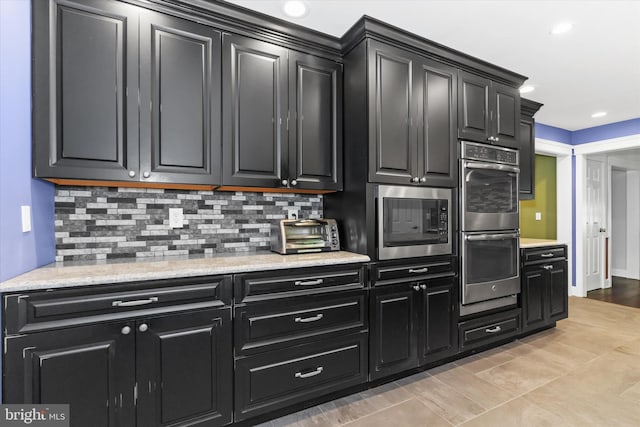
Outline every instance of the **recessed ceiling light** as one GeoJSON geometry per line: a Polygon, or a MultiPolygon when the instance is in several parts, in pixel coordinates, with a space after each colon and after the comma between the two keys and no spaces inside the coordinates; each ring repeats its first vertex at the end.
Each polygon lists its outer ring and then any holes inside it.
{"type": "Polygon", "coordinates": [[[592,114],[591,117],[594,118],[598,118],[603,117],[607,115],[607,112],[601,111],[602,112],[597,112],[592,114]]]}
{"type": "Polygon", "coordinates": [[[563,34],[568,32],[573,28],[573,24],[569,22],[564,22],[562,23],[557,24],[552,28],[551,33],[553,35],[558,35],[563,34]]]}
{"type": "Polygon", "coordinates": [[[307,2],[302,0],[287,0],[282,3],[282,10],[285,15],[292,18],[301,18],[307,15],[309,11],[309,8],[307,2]]]}
{"type": "Polygon", "coordinates": [[[522,94],[525,94],[533,92],[535,89],[536,88],[532,85],[524,85],[519,88],[519,92],[522,94]]]}

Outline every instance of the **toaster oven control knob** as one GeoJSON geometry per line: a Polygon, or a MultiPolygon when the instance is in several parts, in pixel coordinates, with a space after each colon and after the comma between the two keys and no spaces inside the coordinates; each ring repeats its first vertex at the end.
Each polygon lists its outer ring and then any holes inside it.
{"type": "Polygon", "coordinates": [[[281,182],[281,183],[283,186],[287,186],[288,185],[288,181],[287,179],[283,179],[281,182]]]}
{"type": "Polygon", "coordinates": [[[332,245],[335,246],[337,246],[338,242],[336,239],[333,239],[332,241],[332,245]]]}
{"type": "Polygon", "coordinates": [[[411,182],[415,183],[419,182],[419,178],[417,177],[413,177],[412,179],[411,177],[411,182]]]}
{"type": "Polygon", "coordinates": [[[291,185],[293,186],[296,186],[297,185],[297,181],[298,180],[294,179],[291,181],[291,185]]]}

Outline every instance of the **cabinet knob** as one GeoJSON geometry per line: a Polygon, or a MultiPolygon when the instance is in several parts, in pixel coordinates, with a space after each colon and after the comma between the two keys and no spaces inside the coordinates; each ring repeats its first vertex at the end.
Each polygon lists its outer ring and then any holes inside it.
{"type": "Polygon", "coordinates": [[[281,183],[283,186],[287,186],[289,182],[288,181],[287,179],[283,179],[281,182],[281,183]]]}
{"type": "Polygon", "coordinates": [[[141,332],[146,332],[148,329],[148,325],[146,323],[142,323],[141,325],[140,323],[138,330],[141,332]]]}
{"type": "Polygon", "coordinates": [[[413,177],[412,179],[411,177],[411,182],[414,183],[415,183],[419,182],[419,178],[417,177],[413,177]]]}
{"type": "Polygon", "coordinates": [[[143,177],[145,178],[149,178],[150,176],[150,172],[148,171],[144,171],[143,173],[143,177]]]}
{"type": "Polygon", "coordinates": [[[131,170],[128,173],[129,177],[133,177],[131,178],[135,177],[136,173],[135,171],[131,170]]]}
{"type": "Polygon", "coordinates": [[[495,142],[498,140],[495,137],[491,136],[486,139],[491,142],[495,142]]]}
{"type": "Polygon", "coordinates": [[[414,285],[412,286],[413,290],[418,291],[420,291],[421,287],[418,285],[414,285]]]}
{"type": "Polygon", "coordinates": [[[495,137],[494,140],[494,142],[499,142],[499,137],[495,137]]]}
{"type": "Polygon", "coordinates": [[[121,329],[121,333],[124,335],[128,335],[131,331],[131,328],[129,326],[125,326],[121,329]]]}
{"type": "Polygon", "coordinates": [[[296,186],[298,182],[296,181],[298,180],[295,179],[291,180],[291,184],[292,186],[296,186]]]}
{"type": "Polygon", "coordinates": [[[427,289],[427,285],[425,284],[421,284],[420,287],[422,290],[426,290],[427,289]]]}
{"type": "Polygon", "coordinates": [[[419,181],[422,183],[425,183],[427,181],[426,177],[421,177],[419,181]]]}

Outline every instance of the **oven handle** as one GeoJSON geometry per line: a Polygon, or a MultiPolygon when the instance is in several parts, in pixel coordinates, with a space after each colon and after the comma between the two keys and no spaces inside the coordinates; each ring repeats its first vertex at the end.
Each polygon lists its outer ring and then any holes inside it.
{"type": "Polygon", "coordinates": [[[517,238],[519,237],[519,233],[504,233],[500,234],[489,234],[469,235],[465,236],[465,241],[486,241],[505,240],[517,238]]]}
{"type": "Polygon", "coordinates": [[[511,172],[515,173],[519,173],[520,171],[519,167],[511,166],[500,164],[487,163],[473,162],[468,161],[463,163],[463,167],[470,169],[477,169],[494,170],[511,172]]]}

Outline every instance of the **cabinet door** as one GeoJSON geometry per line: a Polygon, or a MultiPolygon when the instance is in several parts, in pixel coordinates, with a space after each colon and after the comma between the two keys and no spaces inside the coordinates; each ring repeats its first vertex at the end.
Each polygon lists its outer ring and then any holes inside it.
{"type": "Polygon", "coordinates": [[[287,169],[287,134],[282,130],[286,129],[287,111],[287,50],[277,46],[240,36],[225,34],[223,38],[223,168],[223,185],[242,186],[277,187],[285,177],[284,173],[287,169]]]}
{"type": "Polygon", "coordinates": [[[487,79],[463,71],[459,71],[458,78],[458,136],[462,139],[468,139],[481,142],[487,142],[489,137],[492,136],[492,126],[490,121],[489,108],[489,96],[491,81],[487,79]]]}
{"type": "Polygon", "coordinates": [[[569,317],[568,316],[568,277],[567,264],[566,260],[561,262],[552,263],[552,269],[548,270],[549,278],[549,313],[550,321],[555,321],[569,317]]]}
{"type": "Polygon", "coordinates": [[[499,145],[514,148],[518,148],[519,145],[518,140],[520,129],[520,97],[518,89],[494,82],[492,82],[491,93],[491,103],[493,104],[490,108],[492,113],[493,131],[491,135],[499,139],[495,143],[499,145]]]}
{"type": "Polygon", "coordinates": [[[418,161],[415,129],[412,125],[414,111],[413,90],[413,57],[407,52],[375,42],[369,42],[368,60],[369,64],[369,176],[370,182],[387,183],[410,184],[413,177],[417,177],[417,165],[418,161]]]}
{"type": "Polygon", "coordinates": [[[378,288],[372,291],[371,306],[372,320],[370,336],[370,373],[371,379],[377,379],[418,366],[417,337],[415,330],[417,321],[416,310],[416,297],[420,294],[408,283],[378,288]]]}
{"type": "Polygon", "coordinates": [[[519,198],[522,200],[530,200],[534,198],[535,182],[535,165],[534,128],[534,121],[521,119],[520,122],[520,132],[518,141],[519,157],[519,166],[520,170],[519,177],[519,198]]]}
{"type": "Polygon", "coordinates": [[[522,279],[522,290],[523,330],[529,330],[544,326],[547,321],[547,314],[548,306],[547,301],[548,297],[546,289],[548,285],[544,269],[538,266],[524,268],[522,279]]]}
{"type": "Polygon", "coordinates": [[[119,2],[92,0],[79,2],[54,0],[33,2],[33,113],[34,173],[36,177],[108,180],[137,180],[137,175],[131,179],[129,172],[138,173],[138,14],[135,8],[119,2]]]}
{"type": "Polygon", "coordinates": [[[425,284],[426,288],[423,292],[421,315],[421,331],[419,331],[421,355],[421,364],[438,360],[453,354],[457,351],[458,346],[457,331],[457,311],[455,306],[457,302],[455,290],[455,277],[430,280],[425,284]]]}
{"type": "Polygon", "coordinates": [[[165,316],[136,322],[137,348],[136,362],[138,381],[138,425],[149,426],[165,426],[183,424],[194,426],[217,426],[231,423],[232,385],[232,348],[230,308],[191,312],[187,314],[165,316]]]}
{"type": "Polygon", "coordinates": [[[135,336],[132,323],[116,323],[58,330],[11,337],[6,339],[4,367],[5,378],[3,403],[70,404],[71,427],[93,426],[98,427],[135,426],[134,392],[135,376],[134,356],[135,336]]]}
{"type": "Polygon", "coordinates": [[[289,161],[288,180],[298,188],[329,190],[340,190],[342,186],[342,69],[340,64],[324,59],[290,51],[289,62],[289,107],[290,111],[289,130],[289,161]]]}
{"type": "Polygon", "coordinates": [[[456,106],[457,82],[456,69],[425,59],[421,59],[414,68],[416,72],[414,79],[417,108],[417,131],[418,143],[417,148],[419,161],[418,174],[422,184],[434,186],[455,187],[457,183],[457,167],[456,106]]]}
{"type": "Polygon", "coordinates": [[[145,11],[141,16],[140,39],[140,165],[141,181],[166,182],[192,184],[215,184],[220,182],[221,122],[221,76],[221,34],[207,26],[157,13],[145,11]]]}

